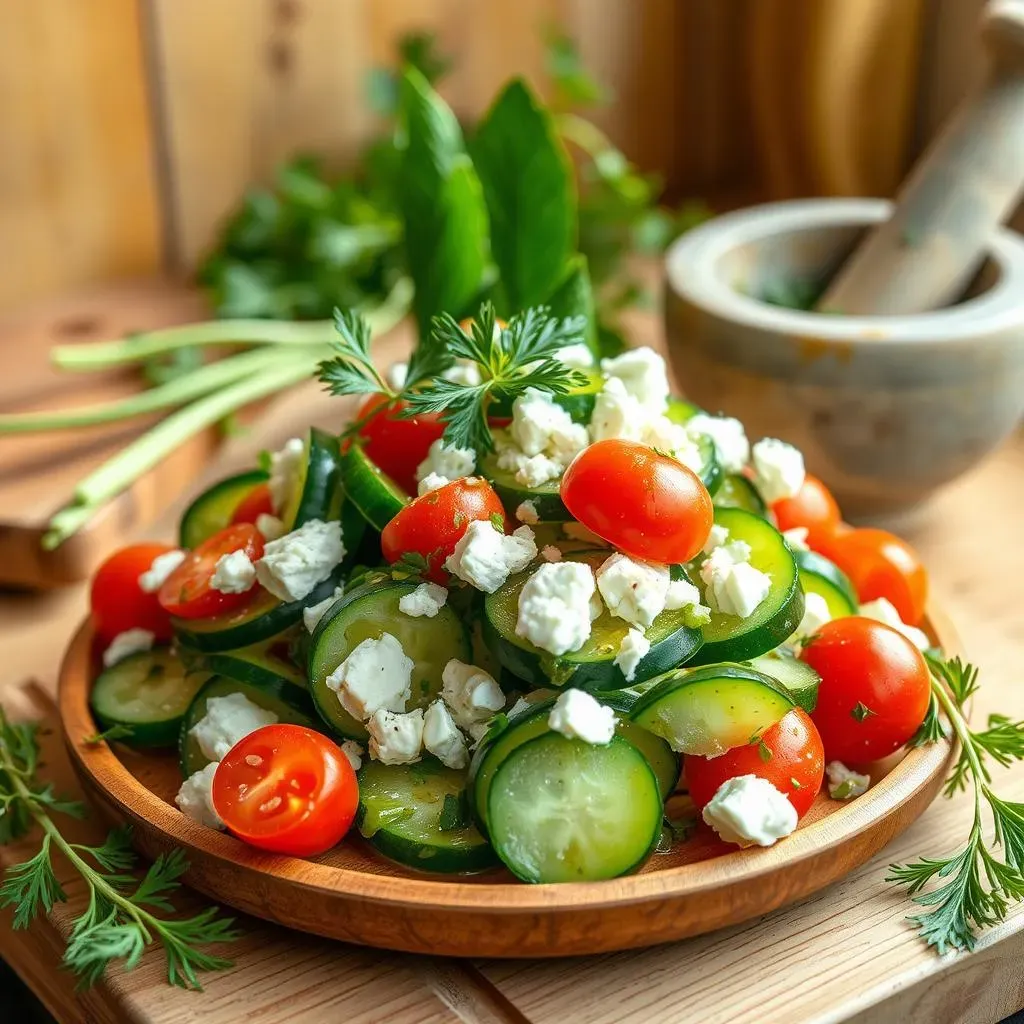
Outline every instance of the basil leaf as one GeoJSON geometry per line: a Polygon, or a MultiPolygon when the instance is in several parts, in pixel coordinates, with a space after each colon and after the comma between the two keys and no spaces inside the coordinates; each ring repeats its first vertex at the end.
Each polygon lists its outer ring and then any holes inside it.
{"type": "Polygon", "coordinates": [[[551,295],[546,299],[545,304],[549,309],[550,315],[559,319],[582,316],[587,320],[583,339],[597,358],[601,353],[598,342],[596,309],[586,257],[580,253],[571,257],[562,278],[551,295]]]}
{"type": "Polygon", "coordinates": [[[429,332],[431,318],[442,311],[460,317],[481,288],[488,261],[488,233],[487,214],[480,182],[465,150],[461,130],[453,113],[418,71],[409,67],[402,76],[401,97],[403,126],[399,201],[404,222],[407,262],[415,285],[414,310],[423,336],[429,332]]]}
{"type": "Polygon", "coordinates": [[[563,274],[566,261],[575,250],[577,225],[576,192],[571,162],[556,133],[549,113],[521,79],[509,83],[486,115],[470,148],[482,183],[491,223],[492,249],[501,277],[510,312],[517,312],[540,303],[549,295],[553,283],[563,274]]]}

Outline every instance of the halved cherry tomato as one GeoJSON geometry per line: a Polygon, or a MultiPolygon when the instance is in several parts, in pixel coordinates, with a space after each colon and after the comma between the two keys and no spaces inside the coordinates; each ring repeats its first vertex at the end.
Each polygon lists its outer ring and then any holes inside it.
{"type": "Polygon", "coordinates": [[[899,537],[883,529],[841,527],[830,534],[815,537],[811,546],[837,564],[848,575],[862,603],[884,597],[895,606],[904,622],[917,626],[923,616],[928,594],[928,575],[913,548],[899,537]]]}
{"type": "Polygon", "coordinates": [[[191,619],[208,617],[241,607],[249,603],[259,588],[255,585],[249,591],[241,593],[223,593],[212,588],[211,584],[217,563],[221,557],[236,551],[243,551],[253,563],[263,556],[264,538],[252,524],[240,523],[228,527],[213,535],[188,554],[185,560],[168,578],[159,592],[159,602],[168,613],[174,616],[191,619]]]}
{"type": "Polygon", "coordinates": [[[762,734],[760,741],[728,750],[725,754],[712,758],[689,756],[684,757],[684,777],[691,797],[699,813],[713,797],[720,786],[730,778],[751,774],[767,780],[788,798],[801,818],[807,812],[821,788],[824,772],[824,756],[822,740],[814,723],[804,710],[796,707],[762,734]]]}
{"type": "Polygon", "coordinates": [[[364,440],[364,447],[369,458],[401,488],[414,496],[417,492],[416,469],[427,457],[431,444],[442,436],[444,429],[438,414],[426,413],[407,419],[399,418],[403,403],[391,402],[386,395],[376,394],[368,397],[359,409],[358,416],[360,420],[370,417],[359,430],[359,434],[364,440]]]}
{"type": "Polygon", "coordinates": [[[165,544],[146,543],[128,546],[108,557],[97,570],[92,581],[90,593],[90,607],[94,627],[100,640],[107,644],[120,633],[137,627],[153,632],[158,640],[169,640],[172,633],[168,614],[160,604],[157,593],[144,593],[139,584],[139,577],[149,570],[155,558],[174,549],[165,544]]]}
{"type": "Polygon", "coordinates": [[[794,497],[780,500],[771,506],[780,531],[798,528],[808,529],[808,541],[817,534],[831,532],[842,519],[839,507],[828,488],[817,478],[807,474],[803,485],[794,497]]]}
{"type": "Polygon", "coordinates": [[[358,785],[352,765],[334,742],[310,728],[290,724],[278,724],[261,727],[238,742],[222,760],[215,773],[211,793],[214,809],[235,836],[261,849],[303,857],[317,856],[335,846],[350,828],[358,806],[358,785]]]}
{"type": "Polygon", "coordinates": [[[231,520],[231,524],[244,523],[250,523],[255,524],[260,515],[273,515],[274,510],[268,482],[256,485],[239,503],[234,512],[231,520]]]}
{"type": "Polygon", "coordinates": [[[448,578],[442,563],[452,553],[471,521],[489,519],[505,528],[506,522],[502,503],[489,483],[482,478],[468,477],[455,480],[444,486],[420,496],[400,511],[385,527],[381,534],[381,549],[386,560],[393,563],[409,552],[424,556],[429,566],[428,578],[442,583],[448,578]]]}
{"type": "Polygon", "coordinates": [[[826,758],[856,764],[889,756],[911,738],[925,717],[930,700],[930,676],[925,660],[914,644],[894,629],[874,620],[854,615],[824,624],[803,648],[801,658],[821,675],[817,706],[811,716],[823,740],[826,758]]]}
{"type": "Polygon", "coordinates": [[[707,541],[713,521],[713,507],[709,493],[697,476],[676,459],[658,453],[645,445],[616,439],[598,441],[583,451],[566,470],[560,488],[562,500],[575,518],[612,545],[635,557],[666,564],[687,562],[699,552],[707,541]]]}

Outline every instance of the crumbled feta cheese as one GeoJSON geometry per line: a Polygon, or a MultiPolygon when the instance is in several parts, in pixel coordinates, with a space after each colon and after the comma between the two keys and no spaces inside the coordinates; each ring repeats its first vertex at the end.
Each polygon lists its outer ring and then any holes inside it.
{"type": "Polygon", "coordinates": [[[594,356],[589,346],[582,342],[576,344],[565,346],[559,349],[554,353],[554,357],[570,368],[585,370],[591,368],[594,364],[594,356]]]}
{"type": "Polygon", "coordinates": [[[159,590],[171,574],[185,560],[186,554],[183,550],[173,550],[155,557],[148,570],[138,577],[138,583],[141,590],[146,593],[154,593],[159,590]]]}
{"type": "Polygon", "coordinates": [[[248,592],[256,582],[256,568],[244,550],[237,550],[219,557],[209,584],[212,589],[225,594],[239,594],[248,592]]]}
{"type": "Polygon", "coordinates": [[[443,487],[452,482],[448,477],[432,472],[418,482],[417,491],[418,497],[443,487]]]}
{"type": "Polygon", "coordinates": [[[431,582],[425,582],[416,587],[413,591],[402,596],[399,600],[399,611],[413,617],[423,616],[432,618],[436,616],[447,600],[448,592],[446,588],[431,582]]]}
{"type": "Polygon", "coordinates": [[[692,606],[699,606],[701,598],[699,589],[687,579],[670,580],[665,600],[665,610],[677,610],[692,606]]]}
{"type": "Polygon", "coordinates": [[[600,703],[587,692],[574,688],[563,691],[556,700],[548,716],[548,724],[551,729],[570,739],[579,739],[592,745],[605,745],[611,742],[615,731],[615,715],[613,709],[600,703]]]}
{"type": "Polygon", "coordinates": [[[722,840],[744,847],[753,845],[770,846],[796,829],[798,816],[791,802],[771,782],[751,774],[747,774],[724,781],[702,812],[703,820],[713,828],[722,840]]]}
{"type": "Polygon", "coordinates": [[[285,528],[283,520],[276,516],[265,513],[261,513],[257,517],[255,525],[257,529],[266,541],[276,540],[285,534],[285,528]]]}
{"type": "Polygon", "coordinates": [[[666,408],[670,391],[665,362],[662,356],[648,346],[628,350],[614,358],[601,360],[601,370],[610,378],[621,380],[629,394],[648,408],[660,413],[666,408]]]}
{"type": "Polygon", "coordinates": [[[869,789],[871,782],[870,776],[853,771],[840,761],[831,761],[826,766],[826,771],[828,782],[828,790],[831,798],[837,800],[848,800],[862,795],[869,789]]]}
{"type": "Polygon", "coordinates": [[[304,440],[292,437],[279,451],[270,454],[270,471],[268,483],[273,511],[277,515],[286,507],[303,471],[306,457],[304,440]]]}
{"type": "Polygon", "coordinates": [[[531,500],[525,500],[517,506],[515,513],[515,518],[520,522],[529,525],[536,525],[539,520],[537,509],[535,503],[531,500]]]}
{"type": "Polygon", "coordinates": [[[895,607],[886,598],[879,598],[860,605],[858,614],[886,624],[902,634],[921,650],[926,650],[932,645],[926,633],[918,628],[904,623],[895,607]]]}
{"type": "Polygon", "coordinates": [[[308,632],[312,634],[323,617],[336,601],[344,595],[344,585],[337,585],[332,595],[313,605],[303,609],[303,622],[308,632]]]}
{"type": "Polygon", "coordinates": [[[175,803],[183,813],[203,825],[217,829],[225,829],[224,823],[217,813],[212,802],[212,783],[219,761],[213,761],[200,770],[189,776],[182,784],[175,798],[175,803]]]}
{"type": "Polygon", "coordinates": [[[448,381],[474,387],[481,383],[481,374],[475,361],[463,358],[458,358],[454,365],[443,372],[442,377],[448,381]]]}
{"type": "Polygon", "coordinates": [[[665,608],[671,573],[666,566],[634,559],[616,551],[597,569],[597,587],[604,602],[611,614],[640,627],[650,626],[654,620],[665,608]]]}
{"type": "Polygon", "coordinates": [[[767,596],[771,586],[771,577],[737,556],[744,554],[749,559],[750,547],[744,544],[745,552],[733,542],[714,549],[701,565],[700,572],[701,578],[706,585],[705,598],[713,611],[745,618],[753,614],[767,596]]]}
{"type": "Polygon", "coordinates": [[[626,683],[634,681],[638,665],[650,650],[651,644],[642,631],[632,626],[621,641],[613,663],[622,670],[626,683]]]}
{"type": "Polygon", "coordinates": [[[750,459],[750,446],[742,424],[737,418],[719,416],[711,416],[704,413],[699,413],[686,422],[687,429],[691,436],[703,435],[711,438],[715,445],[721,466],[726,473],[740,473],[750,459]]]}
{"type": "Polygon", "coordinates": [[[404,388],[408,375],[408,363],[399,361],[392,364],[386,374],[388,385],[395,391],[400,391],[404,388]]]}
{"type": "Polygon", "coordinates": [[[353,740],[345,740],[340,745],[340,750],[349,761],[352,766],[353,770],[358,772],[362,766],[362,759],[366,752],[360,744],[353,740]]]}
{"type": "Polygon", "coordinates": [[[522,453],[527,456],[547,455],[553,458],[563,456],[562,460],[566,465],[587,443],[586,429],[581,425],[573,422],[569,413],[555,402],[551,393],[529,387],[522,396],[517,397],[513,403],[512,418],[509,435],[522,453]]]}
{"type": "Polygon", "coordinates": [[[832,618],[827,602],[822,595],[808,591],[805,595],[805,608],[803,616],[792,636],[791,641],[799,642],[809,638],[816,634],[820,628],[832,618]]]}
{"type": "Polygon", "coordinates": [[[470,731],[471,726],[484,723],[505,706],[505,697],[496,681],[484,669],[451,658],[442,671],[442,698],[450,710],[456,723],[460,728],[470,731]]]}
{"type": "Polygon", "coordinates": [[[799,551],[806,551],[810,549],[807,540],[809,533],[808,527],[795,527],[782,532],[783,537],[794,552],[799,551]]]}
{"type": "Polygon", "coordinates": [[[329,577],[346,553],[339,522],[313,519],[290,533],[265,545],[263,557],[256,563],[257,578],[266,589],[283,601],[302,600],[311,593],[318,584],[329,577]]]}
{"type": "Polygon", "coordinates": [[[596,546],[605,546],[605,541],[590,529],[577,521],[567,521],[562,524],[562,531],[566,538],[582,543],[589,544],[596,546]]]}
{"type": "Polygon", "coordinates": [[[476,520],[470,523],[465,533],[456,545],[454,552],[445,560],[444,567],[459,578],[486,593],[492,593],[504,584],[511,574],[521,571],[536,557],[537,549],[532,530],[526,526],[520,527],[511,536],[500,532],[487,520],[476,520]]]}
{"type": "Polygon", "coordinates": [[[703,547],[703,553],[708,556],[714,549],[723,545],[728,542],[729,533],[728,528],[720,524],[712,524],[708,538],[703,547]]]}
{"type": "Polygon", "coordinates": [[[802,453],[792,445],[774,438],[764,438],[754,445],[752,451],[752,462],[755,472],[755,483],[764,500],[769,504],[795,496],[803,485],[806,475],[802,453]]]}
{"type": "MultiPolygon", "coordinates": [[[[519,595],[516,633],[538,647],[556,655],[578,650],[591,635],[592,599],[595,595],[595,581],[593,572],[588,565],[576,562],[543,563],[525,583],[519,595]]],[[[600,602],[596,610],[600,615],[600,602]]]]}
{"type": "Polygon", "coordinates": [[[383,709],[376,711],[366,724],[369,735],[369,753],[371,757],[390,765],[410,764],[420,760],[423,742],[424,714],[422,709],[417,708],[407,713],[397,713],[383,709]]]}
{"type": "Polygon", "coordinates": [[[379,639],[367,638],[357,645],[348,656],[326,679],[327,687],[337,693],[341,706],[357,720],[364,721],[380,710],[403,713],[411,696],[411,682],[414,663],[405,653],[400,642],[392,634],[384,632],[379,639]]]}
{"type": "Polygon", "coordinates": [[[629,394],[623,381],[615,376],[606,381],[602,391],[597,395],[589,427],[589,435],[592,442],[613,438],[641,442],[650,413],[633,395],[629,394]]]}
{"type": "Polygon", "coordinates": [[[102,658],[104,666],[108,668],[134,654],[151,650],[155,641],[155,634],[151,631],[139,628],[132,628],[116,635],[104,652],[102,658]]]}
{"type": "Polygon", "coordinates": [[[425,711],[423,723],[423,744],[426,750],[434,755],[449,768],[460,769],[466,767],[468,760],[468,752],[465,740],[444,701],[439,699],[434,701],[425,711]]]}
{"type": "Polygon", "coordinates": [[[563,559],[562,551],[554,545],[545,545],[541,550],[541,555],[548,563],[558,562],[563,559]]]}
{"type": "MultiPolygon", "coordinates": [[[[431,477],[443,477],[445,483],[473,474],[476,463],[476,452],[472,449],[449,446],[440,437],[431,444],[426,458],[417,466],[416,479],[421,482],[431,477]]],[[[421,494],[442,485],[435,482],[432,486],[420,491],[421,494]]]]}
{"type": "Polygon", "coordinates": [[[263,726],[274,724],[279,720],[277,715],[257,705],[242,693],[236,692],[220,697],[212,697],[207,700],[204,716],[189,731],[189,735],[195,739],[203,755],[211,760],[220,761],[241,740],[263,726]]]}
{"type": "Polygon", "coordinates": [[[643,443],[662,452],[669,454],[695,473],[699,473],[703,467],[704,459],[700,450],[683,425],[672,422],[665,416],[657,416],[650,419],[645,426],[641,436],[643,443]]]}

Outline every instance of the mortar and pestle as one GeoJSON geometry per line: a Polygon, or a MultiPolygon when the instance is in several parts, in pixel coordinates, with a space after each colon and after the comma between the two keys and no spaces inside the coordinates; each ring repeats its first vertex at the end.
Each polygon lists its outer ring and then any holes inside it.
{"type": "Polygon", "coordinates": [[[681,237],[666,254],[666,322],[671,359],[686,395],[705,408],[741,418],[752,438],[776,435],[802,448],[809,469],[832,488],[849,519],[889,517],[912,509],[939,487],[971,468],[1012,431],[1024,413],[1024,238],[1000,226],[1024,195],[1024,1],[1000,0],[987,6],[981,25],[992,66],[982,91],[966,101],[922,157],[893,202],[877,199],[813,199],[768,204],[723,215],[681,237]],[[784,308],[758,298],[781,290],[811,290],[821,295],[812,311],[784,308]]]}

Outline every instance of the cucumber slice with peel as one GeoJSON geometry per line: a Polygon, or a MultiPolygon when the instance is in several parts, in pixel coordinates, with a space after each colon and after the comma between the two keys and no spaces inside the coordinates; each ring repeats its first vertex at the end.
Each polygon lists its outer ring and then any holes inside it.
{"type": "Polygon", "coordinates": [[[304,443],[305,453],[302,470],[297,476],[293,489],[280,515],[287,531],[291,531],[314,519],[325,521],[337,518],[342,494],[341,460],[338,438],[315,427],[310,430],[304,443]]]}
{"type": "Polygon", "coordinates": [[[730,508],[738,508],[764,518],[768,516],[767,507],[753,483],[744,476],[737,474],[726,474],[714,496],[714,503],[717,507],[730,508]]]}
{"type": "Polygon", "coordinates": [[[256,487],[268,479],[266,472],[255,470],[221,480],[196,497],[182,515],[179,530],[179,543],[182,548],[193,549],[204,541],[229,525],[241,501],[256,487]]]}
{"type": "Polygon", "coordinates": [[[805,593],[816,593],[823,597],[827,604],[832,618],[839,618],[858,614],[859,606],[857,595],[849,579],[832,561],[813,551],[796,551],[794,557],[798,568],[801,585],[805,593]]]}
{"type": "Polygon", "coordinates": [[[343,456],[343,477],[346,494],[368,524],[379,532],[410,502],[411,497],[407,494],[373,462],[359,443],[352,441],[343,456]]]}
{"type": "Polygon", "coordinates": [[[750,660],[751,667],[783,684],[799,706],[809,713],[813,712],[816,706],[821,677],[811,666],[801,660],[781,651],[774,651],[750,660]]]}

